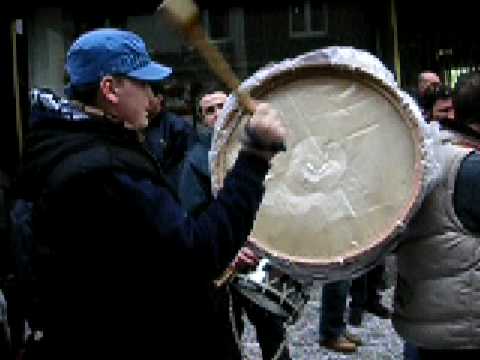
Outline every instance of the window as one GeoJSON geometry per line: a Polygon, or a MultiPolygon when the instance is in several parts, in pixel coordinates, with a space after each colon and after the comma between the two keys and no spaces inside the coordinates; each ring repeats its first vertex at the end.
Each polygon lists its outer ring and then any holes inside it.
{"type": "Polygon", "coordinates": [[[460,76],[466,73],[467,73],[475,71],[480,71],[480,65],[474,66],[476,65],[474,65],[470,66],[454,67],[443,71],[444,78],[445,80],[445,84],[451,87],[452,88],[454,88],[457,81],[460,76]]]}
{"type": "Polygon", "coordinates": [[[210,9],[202,11],[202,18],[204,26],[210,39],[214,41],[222,41],[230,39],[229,18],[229,14],[228,9],[221,9],[210,9]]]}
{"type": "Polygon", "coordinates": [[[295,1],[290,7],[289,16],[290,14],[290,36],[295,37],[306,37],[324,35],[327,33],[327,22],[328,18],[327,13],[327,5],[325,1],[295,1]]]}

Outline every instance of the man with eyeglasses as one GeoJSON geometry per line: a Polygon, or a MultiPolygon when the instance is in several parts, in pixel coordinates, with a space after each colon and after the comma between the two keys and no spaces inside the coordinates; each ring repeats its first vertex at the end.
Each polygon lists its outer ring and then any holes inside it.
{"type": "MultiPolygon", "coordinates": [[[[230,306],[229,302],[231,301],[235,320],[234,329],[240,337],[243,332],[244,326],[241,312],[245,311],[249,319],[256,329],[256,333],[263,359],[290,360],[288,345],[284,342],[286,336],[282,320],[251,301],[232,287],[230,290],[232,297],[228,300],[228,293],[225,288],[218,288],[215,293],[219,317],[224,319],[220,326],[225,326],[225,353],[229,355],[228,359],[235,360],[241,359],[241,354],[235,340],[229,316],[230,306]]],[[[194,214],[209,204],[212,198],[210,191],[210,174],[208,166],[208,154],[211,144],[212,129],[221,113],[228,96],[222,90],[203,94],[199,102],[199,110],[203,127],[199,127],[199,132],[198,142],[189,150],[179,183],[179,195],[183,202],[185,207],[194,209],[194,214]],[[197,186],[192,186],[192,177],[197,179],[197,186]]],[[[253,270],[258,264],[260,259],[245,245],[238,253],[231,265],[240,272],[253,270]]]]}
{"type": "Polygon", "coordinates": [[[200,107],[202,119],[203,124],[208,127],[213,128],[214,125],[218,118],[218,116],[223,108],[223,106],[227,99],[227,96],[224,92],[218,91],[216,92],[210,93],[203,96],[200,100],[200,107]]]}

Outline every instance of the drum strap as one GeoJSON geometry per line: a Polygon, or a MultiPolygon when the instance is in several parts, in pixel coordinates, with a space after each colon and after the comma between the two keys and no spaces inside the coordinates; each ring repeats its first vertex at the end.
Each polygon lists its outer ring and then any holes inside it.
{"type": "Polygon", "coordinates": [[[287,326],[287,322],[285,322],[281,325],[284,327],[284,331],[285,337],[281,344],[280,344],[278,349],[275,355],[272,359],[273,360],[278,360],[282,353],[288,342],[288,335],[287,326]]]}
{"type": "Polygon", "coordinates": [[[241,359],[247,359],[244,353],[243,343],[242,342],[239,334],[237,328],[234,314],[233,309],[233,301],[230,287],[227,283],[226,289],[228,294],[229,308],[229,315],[230,321],[232,328],[232,332],[234,336],[235,341],[240,352],[240,355],[241,359]]]}

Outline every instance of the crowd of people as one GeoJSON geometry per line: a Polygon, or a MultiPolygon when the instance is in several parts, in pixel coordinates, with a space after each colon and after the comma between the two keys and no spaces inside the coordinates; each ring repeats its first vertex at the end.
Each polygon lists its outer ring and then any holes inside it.
{"type": "MultiPolygon", "coordinates": [[[[264,179],[287,131],[280,114],[267,103],[257,103],[237,159],[217,197],[211,195],[208,157],[214,125],[228,97],[219,87],[206,92],[199,100],[198,109],[201,124],[194,124],[166,110],[169,102],[161,87],[173,70],[151,60],[143,40],[132,32],[114,29],[99,29],[82,34],[69,49],[65,63],[70,82],[66,90],[68,98],[62,98],[45,89],[32,91],[31,127],[14,193],[32,204],[33,240],[24,256],[26,268],[14,293],[0,293],[0,356],[17,360],[111,358],[118,356],[162,358],[180,338],[186,342],[175,348],[175,358],[242,359],[243,312],[254,325],[264,359],[290,359],[284,319],[255,303],[228,283],[215,283],[227,267],[245,273],[258,267],[260,259],[249,247],[249,237],[264,191],[264,179]],[[9,329],[7,318],[21,319],[21,329],[9,329]],[[164,335],[158,341],[158,329],[164,335]]],[[[439,76],[428,70],[419,74],[417,101],[427,122],[438,122],[446,135],[442,159],[443,174],[407,227],[394,253],[398,261],[393,310],[382,305],[381,291],[385,289],[385,264],[381,262],[359,277],[323,284],[319,329],[319,345],[340,353],[354,353],[364,342],[346,329],[348,324],[361,327],[363,312],[390,320],[405,343],[405,360],[434,359],[445,354],[463,359],[478,359],[480,354],[480,299],[479,202],[480,155],[475,150],[480,140],[480,73],[462,75],[453,91],[441,83],[439,76]]]]}

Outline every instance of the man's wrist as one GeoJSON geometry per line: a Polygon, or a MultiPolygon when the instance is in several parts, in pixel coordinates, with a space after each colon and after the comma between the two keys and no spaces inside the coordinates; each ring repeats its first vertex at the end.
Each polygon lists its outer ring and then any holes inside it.
{"type": "Polygon", "coordinates": [[[269,162],[270,162],[273,157],[275,156],[276,152],[265,150],[261,150],[250,146],[246,144],[243,144],[241,150],[254,155],[258,157],[262,158],[269,162]]]}

